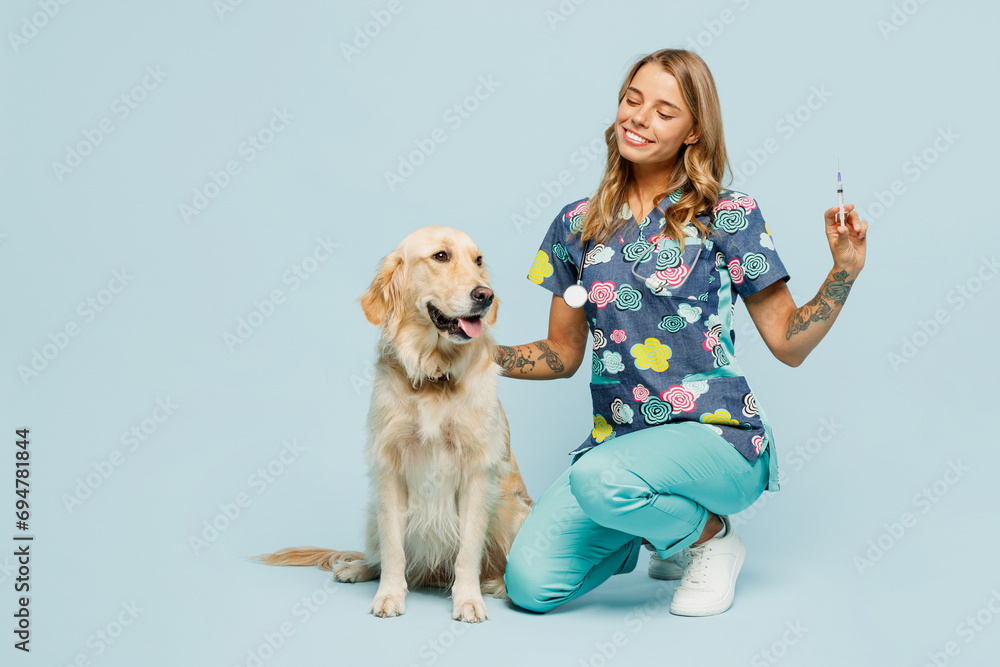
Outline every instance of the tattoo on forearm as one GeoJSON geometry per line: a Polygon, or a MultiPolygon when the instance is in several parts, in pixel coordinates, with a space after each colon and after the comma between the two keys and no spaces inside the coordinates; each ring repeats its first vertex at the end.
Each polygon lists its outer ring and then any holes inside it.
{"type": "Polygon", "coordinates": [[[848,281],[845,280],[848,274],[847,271],[843,270],[833,274],[833,280],[827,280],[823,287],[823,295],[832,300],[835,304],[840,305],[844,304],[853,284],[854,280],[848,281]]]}
{"type": "Polygon", "coordinates": [[[515,348],[509,346],[497,345],[494,354],[494,359],[499,366],[503,369],[505,374],[509,374],[510,370],[514,367],[517,355],[515,348]]]}
{"type": "Polygon", "coordinates": [[[550,348],[546,343],[541,341],[534,344],[540,351],[538,358],[533,358],[533,353],[530,345],[522,346],[524,350],[523,355],[517,347],[496,345],[493,359],[503,368],[504,374],[509,376],[515,368],[521,375],[525,375],[533,371],[537,360],[543,358],[553,372],[560,373],[565,369],[564,365],[557,353],[550,348]]]}
{"type": "Polygon", "coordinates": [[[806,304],[792,313],[786,333],[786,340],[790,339],[793,335],[806,330],[811,322],[817,322],[829,319],[833,313],[831,303],[842,306],[845,302],[854,281],[846,281],[847,271],[840,271],[834,273],[832,279],[828,278],[822,287],[819,294],[806,304]]]}
{"type": "Polygon", "coordinates": [[[528,373],[535,367],[535,360],[531,359],[531,348],[526,346],[527,352],[527,356],[522,356],[516,347],[504,346],[497,346],[497,350],[495,358],[504,370],[504,374],[509,376],[515,367],[522,376],[528,373]]]}
{"type": "Polygon", "coordinates": [[[551,370],[556,373],[561,373],[565,368],[563,363],[556,352],[551,349],[545,342],[541,341],[536,343],[536,345],[542,353],[541,358],[545,360],[551,370]]]}
{"type": "Polygon", "coordinates": [[[830,305],[823,299],[821,295],[818,295],[809,302],[794,312],[790,320],[786,334],[786,340],[790,339],[792,335],[804,331],[808,328],[810,322],[820,321],[828,319],[832,312],[830,305]]]}

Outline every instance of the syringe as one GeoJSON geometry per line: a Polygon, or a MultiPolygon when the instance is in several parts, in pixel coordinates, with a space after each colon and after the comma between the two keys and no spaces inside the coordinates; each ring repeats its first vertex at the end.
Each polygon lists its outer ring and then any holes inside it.
{"type": "Polygon", "coordinates": [[[839,158],[838,160],[837,192],[839,207],[839,221],[841,225],[846,225],[846,220],[844,204],[843,187],[840,169],[839,166],[839,158]]]}

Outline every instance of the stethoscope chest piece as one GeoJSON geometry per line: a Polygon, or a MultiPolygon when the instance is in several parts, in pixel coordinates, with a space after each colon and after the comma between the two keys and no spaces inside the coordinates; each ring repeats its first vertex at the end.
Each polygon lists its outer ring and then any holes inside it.
{"type": "Polygon", "coordinates": [[[563,298],[566,304],[573,308],[580,308],[587,302],[589,294],[587,290],[578,282],[567,287],[564,292],[563,298]]]}

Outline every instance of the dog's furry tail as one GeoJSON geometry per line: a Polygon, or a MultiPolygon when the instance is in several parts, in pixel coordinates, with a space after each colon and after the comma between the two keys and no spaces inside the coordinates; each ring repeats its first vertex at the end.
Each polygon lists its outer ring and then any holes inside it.
{"type": "Polygon", "coordinates": [[[365,559],[364,553],[356,551],[340,551],[309,546],[288,548],[272,553],[253,556],[257,561],[268,565],[291,566],[316,566],[325,571],[333,571],[335,565],[365,559]]]}
{"type": "Polygon", "coordinates": [[[481,581],[481,590],[484,596],[485,595],[500,599],[508,599],[509,597],[506,590],[506,586],[503,577],[498,577],[491,579],[481,581]]]}

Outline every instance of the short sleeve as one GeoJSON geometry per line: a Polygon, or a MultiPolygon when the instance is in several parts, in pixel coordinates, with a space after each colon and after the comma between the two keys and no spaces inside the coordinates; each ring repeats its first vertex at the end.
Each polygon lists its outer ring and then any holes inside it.
{"type": "Polygon", "coordinates": [[[775,247],[774,242],[756,201],[747,195],[738,192],[728,191],[721,197],[715,208],[715,219],[714,228],[719,230],[718,245],[723,254],[732,282],[733,289],[743,299],[780,280],[789,281],[790,277],[775,247]]]}
{"type": "Polygon", "coordinates": [[[586,212],[587,199],[564,208],[554,219],[546,232],[527,275],[528,280],[541,286],[561,297],[567,287],[577,282],[578,276],[577,265],[570,253],[580,256],[581,249],[571,247],[578,244],[577,236],[586,212]]]}

